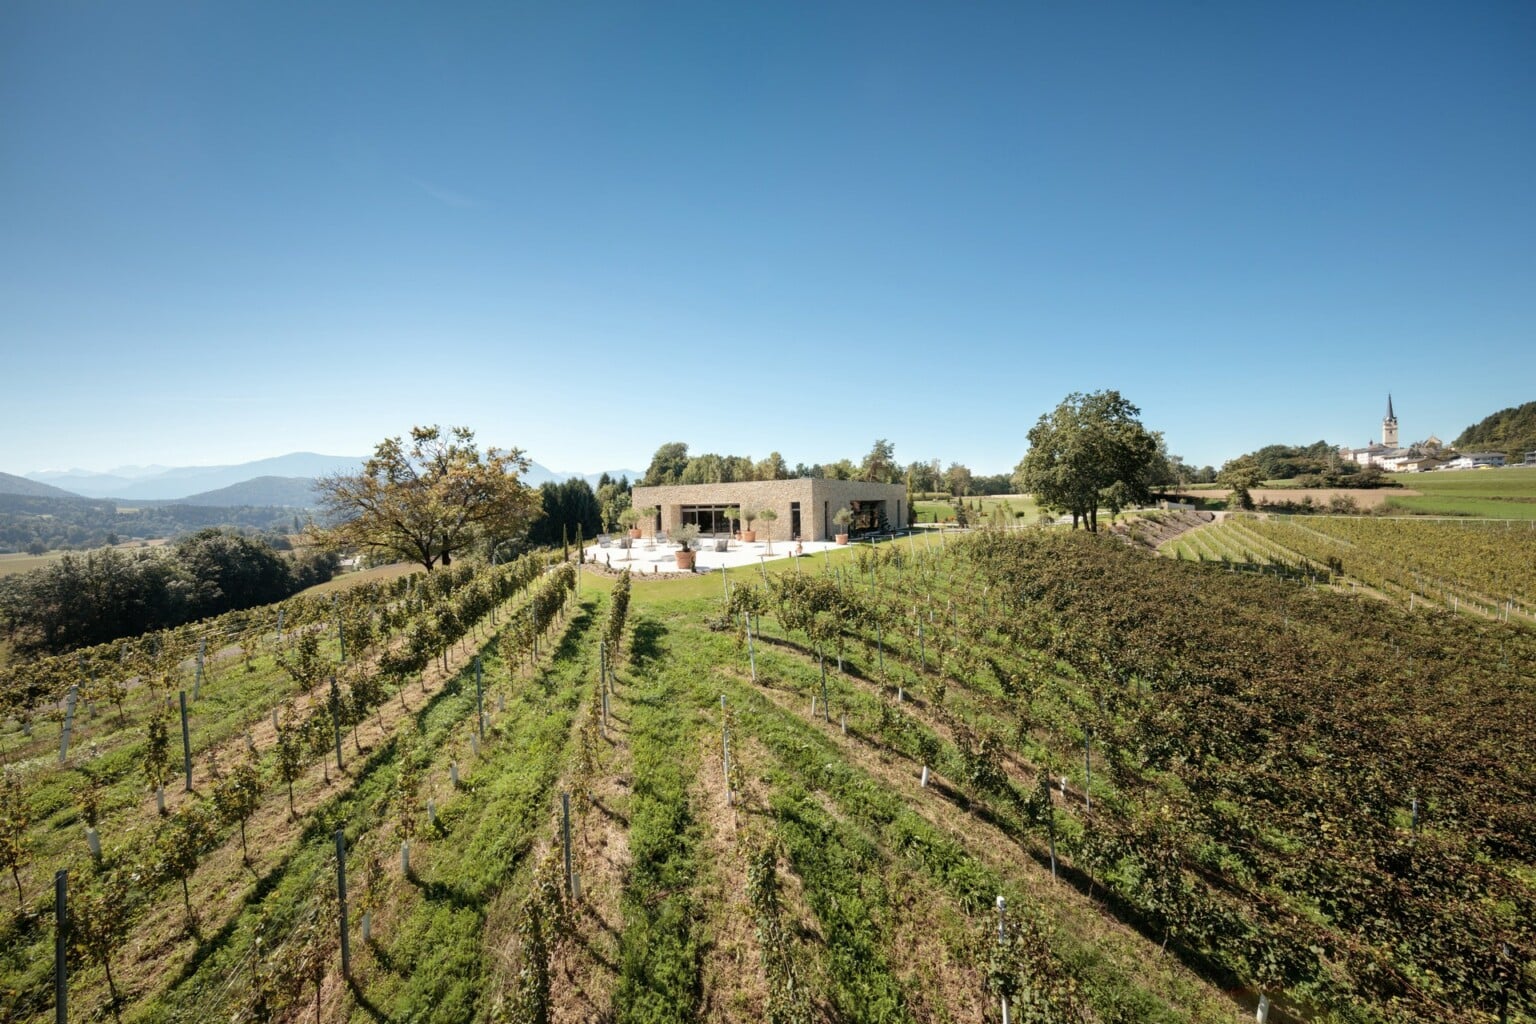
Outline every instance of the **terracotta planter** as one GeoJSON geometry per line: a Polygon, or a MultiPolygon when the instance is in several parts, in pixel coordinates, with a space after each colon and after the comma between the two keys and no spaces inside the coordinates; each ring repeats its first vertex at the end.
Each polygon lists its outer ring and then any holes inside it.
{"type": "Polygon", "coordinates": [[[689,550],[684,551],[680,550],[675,555],[677,567],[681,570],[692,570],[695,565],[696,552],[689,550]]]}
{"type": "Polygon", "coordinates": [[[740,533],[740,538],[743,543],[755,543],[757,535],[755,530],[745,530],[740,533]]]}
{"type": "Polygon", "coordinates": [[[630,539],[640,539],[642,536],[642,531],[637,528],[632,528],[628,531],[630,539]]]}
{"type": "Polygon", "coordinates": [[[848,542],[848,534],[845,533],[841,534],[835,534],[835,541],[837,545],[846,545],[848,542]]]}

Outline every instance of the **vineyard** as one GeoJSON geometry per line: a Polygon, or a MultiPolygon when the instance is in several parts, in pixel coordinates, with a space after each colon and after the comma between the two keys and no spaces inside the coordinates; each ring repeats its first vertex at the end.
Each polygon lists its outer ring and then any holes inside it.
{"type": "Polygon", "coordinates": [[[1276,573],[1314,582],[1336,582],[1342,577],[1413,607],[1431,605],[1509,621],[1536,622],[1536,529],[1520,522],[1275,515],[1267,516],[1233,516],[1215,525],[1187,532],[1159,549],[1175,559],[1219,562],[1225,567],[1276,573]]]}
{"type": "Polygon", "coordinates": [[[1517,625],[1299,585],[1327,568],[1247,520],[1182,535],[1243,572],[1152,557],[1112,539],[1034,531],[906,540],[688,582],[650,581],[535,562],[437,573],[231,619],[29,666],[9,690],[1,848],[19,900],[0,933],[0,1003],[7,1019],[44,1021],[53,1012],[53,872],[68,869],[70,1018],[136,1021],[975,1021],[1100,1022],[1273,1020],[1490,1022],[1533,1019],[1536,823],[1536,633],[1517,625]],[[185,690],[193,773],[187,786],[179,712],[185,690]]]}

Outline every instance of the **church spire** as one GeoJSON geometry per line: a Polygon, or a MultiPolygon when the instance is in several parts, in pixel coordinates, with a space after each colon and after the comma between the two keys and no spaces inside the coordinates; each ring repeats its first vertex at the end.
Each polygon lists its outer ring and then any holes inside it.
{"type": "Polygon", "coordinates": [[[1389,392],[1388,399],[1388,404],[1386,416],[1386,420],[1395,420],[1395,417],[1393,409],[1391,394],[1389,392]]]}
{"type": "Polygon", "coordinates": [[[1398,445],[1398,423],[1394,412],[1390,393],[1389,392],[1387,413],[1382,425],[1382,444],[1386,447],[1395,449],[1398,445]]]}

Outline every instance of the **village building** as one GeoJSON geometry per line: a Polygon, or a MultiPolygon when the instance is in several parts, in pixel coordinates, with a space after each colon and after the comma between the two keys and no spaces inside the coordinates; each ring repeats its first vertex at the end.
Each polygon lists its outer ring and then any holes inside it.
{"type": "Polygon", "coordinates": [[[1452,470],[1471,469],[1488,467],[1493,468],[1505,466],[1506,460],[1504,453],[1460,453],[1444,465],[1443,469],[1452,470]]]}
{"type": "Polygon", "coordinates": [[[906,528],[911,505],[903,485],[832,479],[800,478],[794,479],[682,485],[635,486],[631,503],[636,509],[656,508],[653,524],[639,524],[670,535],[685,524],[697,525],[702,535],[729,535],[734,529],[725,512],[733,508],[742,514],[735,529],[748,530],[747,516],[755,520],[750,527],[762,541],[824,541],[845,530],[834,519],[846,507],[852,517],[846,532],[856,536],[906,528]],[[776,516],[771,522],[758,517],[762,509],[772,509],[776,516]]]}
{"type": "Polygon", "coordinates": [[[1441,455],[1443,442],[1433,434],[1424,440],[1405,447],[1399,444],[1399,425],[1389,393],[1386,415],[1382,422],[1382,436],[1379,442],[1373,441],[1360,448],[1341,448],[1338,453],[1341,460],[1351,462],[1363,467],[1374,466],[1388,472],[1421,472],[1439,468],[1445,460],[1441,455]]]}

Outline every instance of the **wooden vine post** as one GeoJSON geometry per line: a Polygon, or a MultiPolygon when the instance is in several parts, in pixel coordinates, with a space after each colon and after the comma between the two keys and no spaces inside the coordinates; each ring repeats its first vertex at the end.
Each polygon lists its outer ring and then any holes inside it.
{"type": "Polygon", "coordinates": [[[345,979],[351,980],[346,871],[346,845],[344,829],[337,829],[334,836],[337,862],[337,885],[340,947],[342,970],[342,974],[345,979]]]}
{"type": "Polygon", "coordinates": [[[334,749],[338,772],[343,772],[342,745],[341,702],[336,677],[333,673],[330,678],[330,708],[333,727],[334,749]]]}
{"type": "Polygon", "coordinates": [[[474,658],[476,705],[477,715],[477,734],[483,739],[484,731],[483,687],[482,680],[482,666],[480,657],[477,653],[474,658]]]}
{"type": "Polygon", "coordinates": [[[55,953],[54,962],[55,1000],[55,1024],[67,1024],[68,1016],[67,1002],[68,992],[67,968],[68,931],[67,886],[68,871],[60,868],[55,874],[55,953]]]}
{"type": "Polygon", "coordinates": [[[1091,728],[1087,728],[1084,736],[1085,750],[1085,783],[1084,792],[1086,809],[1091,811],[1092,807],[1091,798],[1091,728]]]}
{"type": "MultiPolygon", "coordinates": [[[[998,925],[997,929],[998,943],[1000,947],[1006,946],[1007,942],[1005,914],[1005,898],[999,894],[996,898],[996,906],[998,917],[998,925]]],[[[1000,994],[1002,1024],[1010,1024],[1010,1009],[1006,992],[1000,994]]]]}
{"type": "Polygon", "coordinates": [[[72,685],[67,694],[64,720],[61,735],[59,762],[63,764],[67,761],[73,722],[78,696],[78,685],[72,685]]]}
{"type": "Polygon", "coordinates": [[[743,619],[749,656],[749,664],[751,681],[755,684],[757,680],[755,664],[755,649],[750,617],[748,612],[743,611],[743,619]]]}
{"type": "Polygon", "coordinates": [[[180,714],[184,753],[185,792],[191,792],[193,788],[192,775],[192,762],[191,755],[186,691],[182,689],[179,693],[180,714]]]}
{"type": "Polygon", "coordinates": [[[194,700],[200,699],[200,688],[204,678],[207,641],[206,637],[200,639],[196,658],[193,696],[194,700]]]}
{"type": "Polygon", "coordinates": [[[729,733],[726,711],[727,700],[726,695],[722,693],[720,697],[720,703],[722,715],[722,744],[723,774],[725,782],[728,807],[734,804],[730,780],[730,756],[729,733]]]}

